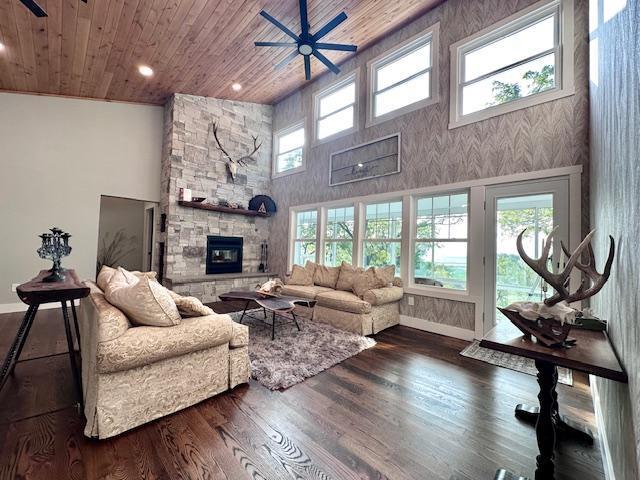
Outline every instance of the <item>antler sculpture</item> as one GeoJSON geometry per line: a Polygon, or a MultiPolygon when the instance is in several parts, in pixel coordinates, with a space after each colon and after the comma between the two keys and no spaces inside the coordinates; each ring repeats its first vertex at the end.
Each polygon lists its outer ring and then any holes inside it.
{"type": "Polygon", "coordinates": [[[238,166],[246,166],[248,160],[253,160],[253,156],[258,150],[261,147],[262,143],[258,144],[258,136],[252,136],[253,142],[253,150],[248,155],[244,155],[236,160],[235,161],[223,147],[217,135],[218,128],[215,122],[211,124],[212,133],[219,149],[227,159],[226,165],[232,181],[235,182],[235,178],[238,170],[238,166]]]}
{"type": "Polygon", "coordinates": [[[553,238],[559,227],[555,227],[544,241],[542,253],[539,259],[533,259],[525,253],[522,243],[522,237],[526,229],[518,235],[516,244],[519,255],[528,266],[555,289],[556,293],[543,301],[548,306],[553,306],[564,300],[568,304],[589,298],[599,292],[609,278],[615,252],[615,240],[609,235],[610,243],[609,254],[602,274],[596,271],[595,258],[591,242],[595,230],[591,231],[574,251],[570,252],[561,241],[561,246],[568,260],[560,273],[553,273],[547,268],[547,264],[553,238]],[[570,274],[574,267],[581,271],[584,275],[580,286],[573,294],[569,290],[570,274]],[[581,263],[579,260],[586,248],[589,257],[587,263],[581,263]]]}

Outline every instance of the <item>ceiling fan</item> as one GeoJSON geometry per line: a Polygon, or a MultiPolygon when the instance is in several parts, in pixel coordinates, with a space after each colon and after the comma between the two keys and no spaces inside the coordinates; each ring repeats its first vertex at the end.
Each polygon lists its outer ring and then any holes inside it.
{"type": "MultiPolygon", "coordinates": [[[[26,6],[35,16],[40,18],[44,17],[48,17],[46,11],[34,0],[20,0],[22,4],[26,6]]],[[[85,3],[89,0],[81,0],[85,3]]]]}
{"type": "Polygon", "coordinates": [[[311,68],[310,55],[314,56],[336,74],[340,72],[340,69],[318,50],[322,49],[353,52],[357,51],[357,46],[345,44],[321,43],[318,41],[325,36],[348,18],[344,11],[339,14],[314,34],[310,33],[310,25],[308,21],[307,0],[299,0],[300,10],[301,32],[298,36],[276,19],[263,10],[259,13],[265,18],[285,33],[295,41],[293,42],[279,42],[257,41],[255,45],[261,47],[287,47],[294,46],[296,49],[276,66],[276,69],[283,67],[292,61],[298,54],[303,55],[304,59],[305,76],[306,80],[311,80],[311,68]]]}

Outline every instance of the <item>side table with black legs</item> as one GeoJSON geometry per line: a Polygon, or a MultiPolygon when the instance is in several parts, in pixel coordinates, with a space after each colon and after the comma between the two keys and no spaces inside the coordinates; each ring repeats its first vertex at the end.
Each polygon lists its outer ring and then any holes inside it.
{"type": "Polygon", "coordinates": [[[64,273],[65,277],[64,281],[47,283],[42,281],[50,272],[43,269],[37,276],[28,282],[17,287],[17,293],[21,301],[28,305],[27,311],[19,328],[15,338],[3,363],[0,372],[0,390],[3,388],[9,376],[14,373],[15,365],[19,362],[19,358],[40,305],[48,303],[60,303],[62,311],[70,364],[79,404],[82,412],[84,407],[81,377],[76,360],[73,338],[69,320],[68,302],[70,304],[78,346],[80,349],[80,336],[76,310],[74,301],[88,296],[90,289],[80,281],[74,270],[67,269],[64,273]]]}
{"type": "MultiPolygon", "coordinates": [[[[564,367],[620,382],[627,382],[627,375],[619,361],[606,332],[572,329],[570,334],[577,342],[570,348],[550,348],[538,343],[536,339],[523,336],[521,331],[508,322],[501,322],[481,340],[480,346],[498,351],[533,359],[537,369],[539,407],[518,404],[515,409],[515,417],[534,425],[539,452],[536,461],[535,480],[554,480],[554,464],[555,450],[558,443],[569,438],[577,440],[590,447],[593,443],[593,433],[586,427],[566,417],[560,413],[556,388],[558,377],[557,366],[564,367]]],[[[495,480],[527,479],[505,470],[498,470],[495,480]]]]}

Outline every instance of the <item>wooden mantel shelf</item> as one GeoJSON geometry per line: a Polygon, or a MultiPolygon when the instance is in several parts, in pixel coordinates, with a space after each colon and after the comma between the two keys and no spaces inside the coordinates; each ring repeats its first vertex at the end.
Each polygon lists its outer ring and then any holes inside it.
{"type": "Polygon", "coordinates": [[[195,202],[181,201],[177,201],[180,206],[193,208],[198,209],[218,212],[241,215],[255,217],[270,217],[270,214],[266,213],[262,213],[257,211],[244,209],[227,207],[223,206],[206,203],[195,202]]]}

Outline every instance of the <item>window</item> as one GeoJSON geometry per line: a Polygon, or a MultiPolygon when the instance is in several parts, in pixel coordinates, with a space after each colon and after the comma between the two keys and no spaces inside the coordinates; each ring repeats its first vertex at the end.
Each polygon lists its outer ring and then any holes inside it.
{"type": "Polygon", "coordinates": [[[327,209],[327,217],[326,230],[324,244],[324,264],[330,266],[339,266],[344,261],[351,264],[353,259],[354,219],[354,206],[349,207],[335,208],[327,209]]]}
{"type": "Polygon", "coordinates": [[[402,201],[390,202],[366,205],[365,210],[365,219],[363,249],[363,267],[392,265],[396,265],[396,276],[400,271],[401,246],[402,232],[402,201]]]}
{"type": "Polygon", "coordinates": [[[416,200],[416,207],[413,270],[413,277],[415,285],[434,285],[457,290],[466,290],[467,286],[468,209],[468,192],[447,195],[423,197],[416,200]]]}
{"type": "Polygon", "coordinates": [[[305,130],[303,124],[299,124],[281,131],[274,135],[274,154],[273,176],[285,173],[293,173],[304,169],[304,156],[305,130]]]}
{"type": "Polygon", "coordinates": [[[356,115],[356,100],[357,96],[356,87],[356,75],[354,74],[320,93],[316,96],[315,107],[315,115],[316,121],[315,130],[316,140],[324,140],[334,136],[340,133],[347,133],[355,129],[356,115]]]}
{"type": "Polygon", "coordinates": [[[452,46],[452,60],[451,115],[451,128],[565,96],[573,93],[573,63],[572,16],[572,0],[554,0],[541,2],[479,33],[452,46]]]}
{"type": "Polygon", "coordinates": [[[317,229],[317,210],[310,210],[296,213],[295,235],[293,263],[299,265],[305,265],[307,261],[316,261],[317,229]]]}
{"type": "Polygon", "coordinates": [[[369,65],[370,85],[369,101],[370,107],[368,122],[371,124],[423,107],[430,103],[434,91],[432,66],[434,65],[434,52],[437,53],[437,39],[439,24],[413,38],[392,52],[372,61],[369,65]]]}

